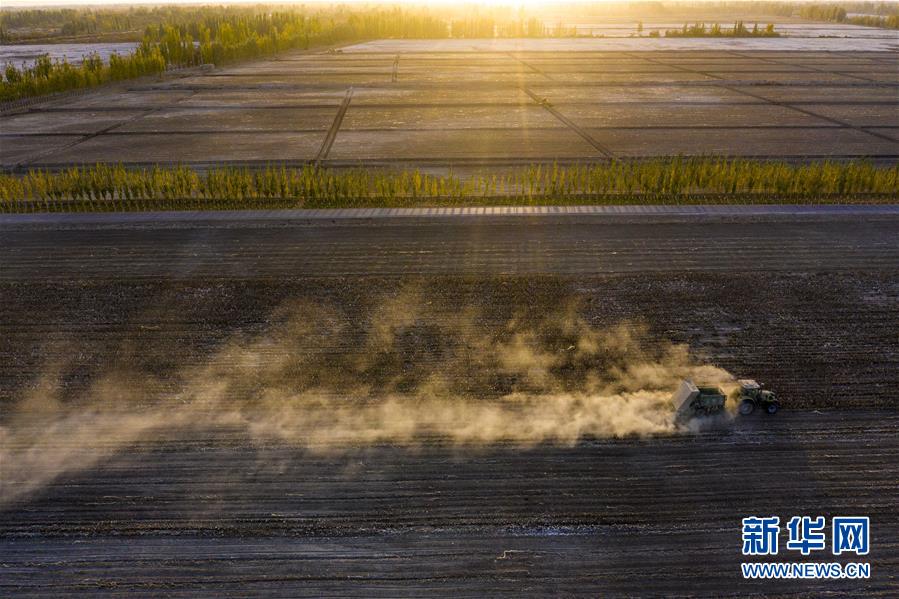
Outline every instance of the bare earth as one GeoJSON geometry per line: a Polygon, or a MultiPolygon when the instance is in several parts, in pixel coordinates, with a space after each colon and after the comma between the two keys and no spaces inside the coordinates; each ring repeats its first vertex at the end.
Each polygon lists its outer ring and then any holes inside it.
{"type": "MultiPolygon", "coordinates": [[[[95,463],[67,471],[0,508],[0,595],[30,595],[459,596],[543,594],[724,596],[745,594],[895,596],[899,571],[899,449],[895,389],[899,387],[899,221],[887,210],[878,213],[813,216],[567,217],[545,216],[306,220],[183,216],[155,225],[109,214],[75,222],[58,217],[0,220],[0,325],[0,403],[4,422],[41,375],[55,365],[63,382],[62,401],[77,404],[82,394],[110,371],[121,373],[119,390],[146,380],[145,394],[168,391],[184,368],[200,367],[230,341],[255,340],[265,362],[265,340],[284,326],[278,311],[287,305],[318,306],[329,318],[313,319],[292,350],[299,356],[319,356],[322,377],[364,357],[368,332],[379,323],[378,303],[414,291],[420,304],[397,330],[391,351],[380,360],[371,383],[400,389],[438,375],[488,401],[516,381],[498,380],[482,388],[477,363],[458,370],[460,338],[505,336],[511,319],[538,320],[568,304],[593,328],[646,326],[646,344],[684,343],[704,362],[760,379],[782,394],[782,414],[738,419],[710,431],[618,439],[588,437],[572,444],[461,446],[442,436],[425,436],[412,445],[352,443],[331,453],[277,439],[266,441],[206,417],[113,448],[95,463]],[[872,522],[872,578],[866,581],[746,582],[740,576],[740,518],[750,515],[870,515],[872,522]],[[437,315],[469,313],[468,331],[442,327],[437,315]]],[[[62,430],[45,444],[78,457],[113,441],[101,435],[73,448],[62,430]]],[[[576,369],[557,374],[565,384],[575,384],[585,373],[576,369]]],[[[45,429],[39,421],[22,430],[39,439],[45,429]]],[[[8,490],[40,472],[3,481],[8,490]]],[[[145,408],[137,396],[133,413],[145,408]]]]}
{"type": "MultiPolygon", "coordinates": [[[[710,39],[383,40],[346,47],[339,53],[291,53],[275,59],[133,82],[0,115],[0,167],[17,172],[100,162],[121,162],[134,165],[187,164],[200,167],[220,164],[262,166],[272,162],[346,167],[363,165],[449,169],[529,163],[578,163],[602,160],[673,156],[736,156],[794,160],[865,158],[888,164],[899,158],[899,61],[895,35],[882,39],[836,38],[710,39]]],[[[883,34],[882,29],[854,28],[858,30],[883,34]]]]}
{"type": "Polygon", "coordinates": [[[222,431],[208,431],[164,444],[140,445],[107,461],[92,473],[62,481],[28,504],[3,512],[1,590],[12,595],[247,596],[520,596],[524,594],[729,596],[755,594],[816,597],[828,592],[857,596],[895,596],[899,551],[895,480],[899,477],[896,409],[876,412],[793,412],[774,419],[742,424],[726,432],[680,438],[582,442],[575,447],[491,448],[469,453],[433,442],[416,451],[382,445],[325,458],[286,446],[254,446],[222,431]],[[793,582],[743,581],[740,575],[740,518],[755,512],[779,514],[869,514],[873,524],[872,578],[868,581],[793,582]]]}

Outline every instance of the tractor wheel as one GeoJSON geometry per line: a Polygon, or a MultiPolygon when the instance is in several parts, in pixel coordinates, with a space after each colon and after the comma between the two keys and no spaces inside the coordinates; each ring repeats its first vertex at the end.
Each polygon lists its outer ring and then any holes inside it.
{"type": "Polygon", "coordinates": [[[775,402],[770,402],[766,407],[766,412],[770,415],[776,414],[778,412],[779,408],[779,403],[775,402]]]}
{"type": "Polygon", "coordinates": [[[745,399],[740,402],[738,409],[741,415],[747,416],[753,413],[755,409],[755,402],[749,399],[745,399]]]}

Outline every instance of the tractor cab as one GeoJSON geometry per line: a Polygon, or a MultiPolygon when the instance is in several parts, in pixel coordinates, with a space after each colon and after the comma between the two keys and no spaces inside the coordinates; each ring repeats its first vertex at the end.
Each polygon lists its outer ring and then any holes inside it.
{"type": "Polygon", "coordinates": [[[738,408],[741,415],[751,415],[758,407],[769,414],[775,414],[780,408],[780,404],[774,392],[763,389],[762,385],[754,380],[748,379],[738,380],[739,387],[738,408]]]}

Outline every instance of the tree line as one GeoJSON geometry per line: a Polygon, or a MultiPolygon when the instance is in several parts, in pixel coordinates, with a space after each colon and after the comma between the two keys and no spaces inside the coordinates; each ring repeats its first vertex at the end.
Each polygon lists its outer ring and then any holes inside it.
{"type": "MultiPolygon", "coordinates": [[[[6,64],[0,84],[0,102],[94,86],[111,81],[161,73],[170,68],[210,64],[219,65],[233,61],[268,56],[288,50],[330,45],[368,39],[403,38],[425,38],[542,37],[548,35],[573,35],[573,31],[561,26],[550,28],[537,18],[526,19],[522,12],[518,20],[502,22],[488,15],[448,21],[425,10],[400,8],[359,10],[340,7],[314,12],[294,9],[266,12],[263,7],[172,7],[128,11],[120,21],[97,17],[104,11],[89,11],[81,19],[99,23],[98,27],[129,27],[147,20],[154,21],[144,27],[141,44],[133,53],[126,55],[112,54],[106,65],[97,54],[86,55],[79,64],[66,60],[52,61],[45,55],[30,66],[6,64]]],[[[50,22],[81,14],[78,9],[48,10],[50,22]]],[[[16,24],[38,21],[37,11],[24,11],[16,24]]]]}
{"type": "Polygon", "coordinates": [[[700,157],[584,164],[575,166],[539,165],[466,176],[430,174],[414,170],[386,171],[362,168],[337,170],[308,165],[299,169],[273,165],[257,170],[227,167],[198,171],[185,166],[131,169],[123,165],[103,164],[70,168],[59,171],[33,170],[22,176],[0,174],[0,212],[43,209],[100,211],[138,209],[142,207],[194,208],[198,205],[248,209],[276,205],[312,208],[333,207],[476,205],[481,203],[550,204],[586,204],[728,202],[761,202],[892,201],[899,192],[899,165],[880,167],[864,161],[790,164],[784,162],[700,157]]]}
{"type": "Polygon", "coordinates": [[[812,20],[833,22],[894,29],[899,29],[899,5],[894,4],[890,10],[880,6],[875,6],[872,2],[870,6],[863,5],[854,7],[850,6],[850,10],[854,8],[859,11],[872,11],[871,13],[850,15],[846,7],[840,4],[811,4],[801,6],[798,12],[799,16],[812,20]]]}
{"type": "Polygon", "coordinates": [[[138,50],[124,57],[113,53],[106,64],[96,52],[87,56],[78,64],[71,63],[66,60],[53,61],[46,55],[38,57],[33,65],[18,68],[8,63],[3,70],[3,80],[0,84],[0,102],[96,86],[108,82],[129,79],[140,76],[161,73],[166,69],[167,63],[158,46],[142,45],[138,50]]]}
{"type": "Polygon", "coordinates": [[[353,11],[343,8],[316,13],[288,10],[281,12],[262,13],[250,8],[238,7],[233,10],[225,8],[191,9],[187,13],[201,17],[182,23],[159,23],[146,26],[139,48],[127,55],[112,54],[107,65],[97,54],[86,55],[78,65],[65,60],[52,61],[46,56],[40,57],[32,66],[6,64],[0,84],[0,102],[94,86],[111,81],[161,73],[170,68],[212,63],[217,65],[236,60],[256,58],[292,49],[302,49],[358,40],[380,38],[447,37],[449,33],[446,23],[430,15],[401,9],[353,11]]]}
{"type": "Polygon", "coordinates": [[[778,37],[780,34],[775,31],[774,24],[769,24],[760,29],[757,23],[751,29],[746,27],[742,21],[737,21],[731,29],[724,28],[719,24],[713,24],[707,27],[704,23],[698,23],[691,25],[686,24],[680,29],[667,30],[664,37],[778,37]]]}

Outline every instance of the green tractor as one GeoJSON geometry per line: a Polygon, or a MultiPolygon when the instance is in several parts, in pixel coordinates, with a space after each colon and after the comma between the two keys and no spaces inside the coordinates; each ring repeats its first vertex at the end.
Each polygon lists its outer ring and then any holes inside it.
{"type": "Polygon", "coordinates": [[[750,415],[757,409],[762,409],[768,414],[774,414],[778,412],[780,408],[780,404],[776,396],[773,392],[762,389],[762,385],[754,380],[744,379],[738,381],[740,386],[738,392],[735,393],[738,404],[738,410],[741,415],[746,416],[750,415]]]}

